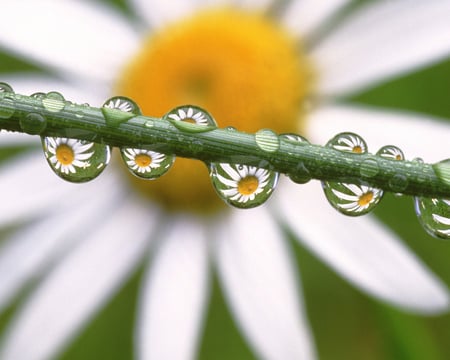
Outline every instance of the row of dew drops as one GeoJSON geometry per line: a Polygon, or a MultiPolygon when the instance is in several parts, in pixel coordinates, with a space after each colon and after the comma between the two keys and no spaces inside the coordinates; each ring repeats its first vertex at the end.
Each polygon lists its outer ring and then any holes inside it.
{"type": "MultiPolygon", "coordinates": [[[[212,183],[218,195],[229,205],[239,208],[251,208],[264,204],[272,194],[278,183],[279,173],[267,169],[238,164],[208,163],[212,183]]],[[[78,183],[94,179],[101,173],[109,162],[111,157],[111,149],[108,145],[77,139],[53,137],[42,137],[42,145],[47,162],[55,173],[65,180],[78,183]]],[[[326,198],[335,209],[348,216],[357,216],[366,214],[374,209],[383,197],[383,190],[371,186],[328,181],[321,181],[326,198]]],[[[122,159],[131,173],[141,179],[154,180],[165,174],[174,165],[175,155],[160,153],[152,150],[123,147],[120,151],[122,159]]],[[[444,239],[450,239],[450,199],[425,198],[416,196],[414,200],[416,214],[425,230],[433,236],[444,239]]],[[[165,114],[163,119],[169,121],[182,131],[195,132],[211,130],[217,128],[217,124],[208,112],[195,106],[188,105],[178,107],[165,114]]],[[[142,114],[137,104],[129,98],[117,96],[109,99],[101,106],[106,122],[113,126],[117,126],[121,122],[142,114]]],[[[255,140],[260,149],[267,152],[274,152],[278,150],[281,140],[296,145],[309,142],[303,137],[296,134],[283,134],[278,136],[270,130],[264,129],[255,133],[255,140]]],[[[347,132],[337,135],[325,145],[339,151],[364,154],[368,152],[367,144],[359,135],[347,132]]],[[[74,104],[67,102],[59,92],[49,93],[36,93],[30,96],[41,100],[44,108],[50,112],[59,112],[67,106],[76,108],[74,104]]],[[[46,121],[43,115],[37,112],[20,119],[20,124],[23,131],[30,134],[40,134],[45,130],[46,121]]],[[[403,152],[396,146],[389,145],[381,148],[376,154],[381,157],[393,160],[404,160],[403,152]]],[[[366,160],[361,168],[361,174],[368,177],[376,175],[378,171],[376,160],[366,160]]],[[[390,184],[392,190],[400,192],[407,187],[408,179],[399,175],[392,178],[390,184]]],[[[304,164],[299,164],[303,175],[287,175],[293,181],[300,184],[306,183],[311,179],[304,164]]],[[[8,84],[0,83],[0,94],[5,92],[2,101],[9,101],[5,94],[14,92],[8,84]]],[[[12,117],[13,111],[0,113],[0,118],[12,117]]],[[[228,131],[236,130],[229,126],[228,131]]],[[[81,111],[79,117],[83,116],[81,111]]]]}

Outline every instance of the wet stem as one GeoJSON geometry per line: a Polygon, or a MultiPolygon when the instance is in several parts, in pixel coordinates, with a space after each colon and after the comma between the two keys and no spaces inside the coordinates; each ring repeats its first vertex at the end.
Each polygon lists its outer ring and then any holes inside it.
{"type": "Polygon", "coordinates": [[[434,165],[420,162],[388,159],[367,153],[354,153],[341,151],[328,147],[292,140],[292,135],[278,135],[267,129],[251,134],[227,128],[222,129],[214,126],[201,126],[189,123],[180,123],[170,119],[144,116],[115,109],[99,108],[75,104],[65,100],[60,94],[51,96],[26,96],[9,92],[0,92],[0,129],[45,137],[51,136],[85,140],[117,147],[146,149],[176,156],[199,159],[208,164],[213,163],[240,164],[262,168],[288,175],[292,179],[310,179],[368,185],[387,191],[431,198],[450,199],[450,161],[446,160],[434,165]],[[400,178],[404,180],[401,190],[394,180],[400,178]]]}

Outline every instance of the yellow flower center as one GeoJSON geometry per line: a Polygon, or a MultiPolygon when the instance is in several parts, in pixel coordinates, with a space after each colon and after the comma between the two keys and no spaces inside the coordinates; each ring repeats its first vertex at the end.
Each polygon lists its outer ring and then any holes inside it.
{"type": "MultiPolygon", "coordinates": [[[[118,82],[116,92],[136,100],[145,115],[161,116],[177,106],[188,104],[200,106],[211,113],[221,127],[232,126],[242,131],[254,132],[263,128],[271,128],[278,132],[299,132],[299,121],[306,110],[306,97],[311,93],[312,73],[309,63],[302,53],[299,41],[292,38],[272,20],[259,14],[249,13],[228,9],[200,13],[171,25],[151,35],[127,67],[118,82]]],[[[208,212],[222,203],[213,190],[206,166],[200,161],[177,158],[173,168],[159,180],[147,182],[133,178],[133,185],[169,209],[208,212]]]]}
{"type": "Polygon", "coordinates": [[[357,145],[358,146],[354,146],[352,150],[352,152],[360,154],[361,152],[362,154],[362,150],[361,146],[357,145]]]}
{"type": "Polygon", "coordinates": [[[145,154],[137,154],[134,159],[137,166],[142,168],[146,167],[150,165],[152,161],[152,159],[149,155],[145,154]]]}
{"type": "Polygon", "coordinates": [[[361,206],[365,206],[367,205],[373,200],[374,196],[373,192],[372,191],[368,191],[370,192],[365,193],[359,197],[358,201],[358,205],[361,206]]]}
{"type": "Polygon", "coordinates": [[[257,190],[259,183],[258,179],[254,176],[246,176],[239,181],[237,189],[240,194],[245,195],[250,195],[254,193],[257,190]]]}
{"type": "Polygon", "coordinates": [[[75,158],[75,155],[73,149],[69,146],[65,144],[60,144],[56,149],[56,157],[58,161],[59,162],[63,165],[68,165],[72,164],[75,158]]]}

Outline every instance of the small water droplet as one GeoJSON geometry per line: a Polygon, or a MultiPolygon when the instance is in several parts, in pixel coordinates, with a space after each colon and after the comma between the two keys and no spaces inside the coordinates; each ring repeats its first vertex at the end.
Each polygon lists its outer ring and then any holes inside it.
{"type": "Polygon", "coordinates": [[[374,159],[366,159],[361,163],[360,168],[360,172],[361,176],[370,178],[377,175],[379,171],[379,167],[378,162],[374,159]]]}
{"type": "Polygon", "coordinates": [[[44,108],[50,112],[58,112],[62,110],[65,106],[65,100],[62,94],[58,93],[60,92],[53,91],[46,94],[45,95],[45,96],[41,98],[44,108]]]}
{"type": "Polygon", "coordinates": [[[121,123],[125,122],[138,115],[141,115],[141,111],[138,105],[132,100],[126,97],[122,96],[115,96],[105,101],[101,108],[104,117],[107,125],[114,127],[118,127],[121,123]]]}
{"type": "Polygon", "coordinates": [[[33,93],[33,94],[29,96],[36,99],[41,99],[45,98],[46,94],[42,92],[35,92],[37,93],[33,93]]]}
{"type": "Polygon", "coordinates": [[[256,132],[255,136],[255,140],[257,145],[261,150],[272,153],[272,152],[276,152],[279,148],[280,146],[280,142],[278,137],[276,133],[269,129],[263,129],[256,132]]]}
{"type": "Polygon", "coordinates": [[[163,116],[163,120],[167,120],[171,122],[175,127],[182,131],[194,133],[210,131],[217,128],[217,123],[210,114],[206,111],[196,106],[188,105],[177,107],[169,112],[163,116]]]}
{"type": "Polygon", "coordinates": [[[447,159],[432,165],[432,167],[436,175],[441,181],[450,186],[450,159],[447,159]]]}
{"type": "Polygon", "coordinates": [[[301,143],[305,144],[309,144],[309,141],[305,138],[297,134],[289,133],[284,133],[279,136],[280,139],[288,142],[293,144],[297,144],[301,143]]]}
{"type": "Polygon", "coordinates": [[[401,149],[396,146],[392,145],[386,145],[379,149],[377,153],[375,154],[377,155],[384,158],[394,160],[404,160],[405,158],[403,153],[401,149]]]}
{"type": "Polygon", "coordinates": [[[278,182],[279,174],[276,172],[251,166],[234,164],[219,163],[210,165],[210,173],[213,186],[220,197],[227,203],[238,208],[252,208],[261,205],[270,197],[278,182]]]}
{"type": "Polygon", "coordinates": [[[14,100],[10,97],[8,96],[3,96],[5,97],[0,97],[0,106],[1,104],[0,113],[0,119],[8,119],[14,115],[16,109],[14,100]]]}
{"type": "Polygon", "coordinates": [[[43,150],[48,163],[55,173],[62,178],[68,181],[77,183],[86,182],[95,178],[102,172],[110,160],[110,147],[106,145],[80,140],[66,138],[46,137],[42,139],[43,150]]]}
{"type": "Polygon", "coordinates": [[[157,152],[149,150],[129,148],[120,148],[122,158],[131,173],[136,176],[143,179],[152,180],[156,179],[165,174],[172,166],[176,157],[172,155],[167,155],[157,152]]]}
{"type": "Polygon", "coordinates": [[[367,153],[368,148],[366,143],[364,139],[360,136],[356,134],[349,132],[344,132],[336,135],[335,137],[328,141],[327,146],[340,151],[361,154],[367,153]]]}
{"type": "Polygon", "coordinates": [[[234,127],[232,126],[228,126],[224,129],[230,132],[234,132],[238,130],[234,127]]]}
{"type": "Polygon", "coordinates": [[[395,174],[388,182],[391,191],[399,193],[400,192],[404,191],[407,187],[409,182],[407,177],[405,175],[401,174],[395,174]]]}
{"type": "Polygon", "coordinates": [[[4,93],[6,92],[10,93],[14,93],[14,91],[10,85],[6,83],[2,82],[0,82],[0,93],[4,93]]]}
{"type": "Polygon", "coordinates": [[[350,184],[335,182],[327,182],[325,181],[321,183],[327,199],[332,206],[340,212],[349,216],[358,216],[363,215],[373,210],[382,198],[383,194],[383,190],[363,185],[350,184]]]}
{"type": "Polygon", "coordinates": [[[47,122],[45,118],[41,115],[37,113],[29,113],[24,117],[20,118],[19,122],[21,127],[24,132],[33,135],[41,134],[45,129],[47,125],[47,122]]]}
{"type": "Polygon", "coordinates": [[[414,200],[416,214],[425,230],[432,236],[443,239],[450,239],[450,199],[439,199],[433,198],[415,197],[414,200]]]}

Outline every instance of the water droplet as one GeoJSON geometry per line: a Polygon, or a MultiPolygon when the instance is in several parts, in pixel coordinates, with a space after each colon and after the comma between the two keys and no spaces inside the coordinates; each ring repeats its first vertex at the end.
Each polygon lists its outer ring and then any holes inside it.
{"type": "Polygon", "coordinates": [[[104,117],[107,125],[114,127],[118,127],[121,123],[125,122],[138,115],[141,115],[141,111],[138,105],[132,100],[126,97],[122,96],[115,96],[105,101],[101,108],[104,117]]]}
{"type": "Polygon", "coordinates": [[[14,93],[14,91],[10,85],[6,83],[2,82],[0,82],[0,93],[6,93],[4,92],[14,93]]]}
{"type": "Polygon", "coordinates": [[[166,173],[172,166],[176,157],[172,155],[167,155],[157,152],[149,150],[128,148],[121,148],[121,152],[122,158],[131,173],[140,178],[151,180],[158,178],[166,173]]]}
{"type": "Polygon", "coordinates": [[[279,136],[280,139],[288,142],[293,144],[297,144],[301,143],[305,144],[309,144],[309,141],[305,138],[297,134],[289,133],[284,133],[279,136]]]}
{"type": "Polygon", "coordinates": [[[377,175],[379,171],[379,167],[378,162],[374,159],[366,159],[361,163],[360,168],[360,172],[361,176],[370,178],[377,175]]]}
{"type": "Polygon", "coordinates": [[[64,138],[50,137],[44,137],[42,141],[45,156],[50,166],[57,175],[68,181],[78,183],[89,181],[97,177],[104,169],[110,160],[110,147],[106,145],[80,140],[64,138]]]}
{"type": "Polygon", "coordinates": [[[433,198],[415,197],[414,200],[416,213],[424,229],[432,236],[443,239],[450,239],[450,199],[439,199],[433,198]]]}
{"type": "Polygon", "coordinates": [[[432,167],[436,175],[441,181],[450,186],[450,159],[447,159],[432,165],[432,167]]]}
{"type": "Polygon", "coordinates": [[[35,92],[37,93],[33,93],[33,94],[29,96],[36,99],[41,99],[45,98],[46,94],[42,92],[35,92]]]}
{"type": "Polygon", "coordinates": [[[255,139],[256,143],[261,150],[268,152],[275,152],[279,149],[280,145],[279,139],[276,133],[269,129],[263,129],[258,131],[255,135],[255,139]]]}
{"type": "Polygon", "coordinates": [[[367,153],[367,145],[363,138],[356,134],[349,132],[344,132],[337,135],[329,141],[328,140],[327,146],[340,151],[361,154],[367,153]]]}
{"type": "Polygon", "coordinates": [[[0,113],[0,119],[8,119],[14,115],[16,109],[14,100],[11,98],[7,96],[3,97],[0,97],[0,106],[1,104],[0,113]]]}
{"type": "Polygon", "coordinates": [[[407,188],[409,182],[407,177],[405,175],[401,174],[396,174],[388,181],[390,189],[390,190],[394,192],[401,192],[407,188]]]}
{"type": "Polygon", "coordinates": [[[327,199],[332,206],[340,212],[349,216],[358,216],[363,215],[373,210],[382,198],[383,194],[383,190],[363,185],[361,185],[333,182],[327,182],[323,181],[322,185],[327,199]]]}
{"type": "Polygon", "coordinates": [[[29,113],[24,117],[20,118],[19,122],[21,127],[24,132],[33,135],[41,134],[45,129],[47,125],[46,119],[41,115],[36,113],[29,113]]]}
{"type": "Polygon", "coordinates": [[[381,148],[380,148],[376,154],[377,155],[384,158],[394,160],[404,160],[405,158],[403,153],[401,149],[396,146],[392,145],[388,145],[381,148]]]}
{"type": "Polygon", "coordinates": [[[199,107],[190,105],[181,106],[174,109],[164,115],[163,120],[167,120],[171,122],[175,127],[182,131],[194,133],[210,131],[217,128],[217,123],[209,113],[199,107]]]}
{"type": "Polygon", "coordinates": [[[62,94],[58,93],[60,92],[53,91],[48,93],[43,97],[41,98],[44,108],[50,112],[58,112],[62,110],[64,108],[65,104],[65,100],[62,94]]]}
{"type": "Polygon", "coordinates": [[[227,203],[238,208],[252,208],[262,204],[270,197],[278,182],[279,174],[268,170],[251,166],[232,164],[221,163],[210,165],[210,173],[213,185],[220,197],[227,203]]]}
{"type": "Polygon", "coordinates": [[[230,132],[234,132],[238,130],[234,127],[232,126],[227,126],[225,129],[230,132]]]}

